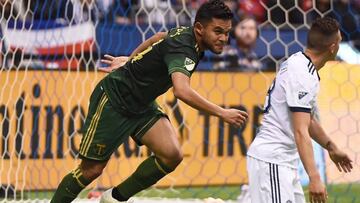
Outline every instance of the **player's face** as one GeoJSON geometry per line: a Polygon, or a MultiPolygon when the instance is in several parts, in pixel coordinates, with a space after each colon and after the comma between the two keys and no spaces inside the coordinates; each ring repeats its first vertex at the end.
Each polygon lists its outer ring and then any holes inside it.
{"type": "Polygon", "coordinates": [[[231,29],[231,20],[225,20],[213,18],[211,21],[206,24],[202,30],[202,42],[206,49],[208,49],[213,52],[217,54],[221,53],[224,47],[228,42],[229,37],[229,33],[231,29]]]}

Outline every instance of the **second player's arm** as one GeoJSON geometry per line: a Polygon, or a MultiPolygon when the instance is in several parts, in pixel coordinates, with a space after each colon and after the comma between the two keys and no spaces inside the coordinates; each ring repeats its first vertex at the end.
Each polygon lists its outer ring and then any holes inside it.
{"type": "Polygon", "coordinates": [[[291,112],[291,117],[295,139],[295,140],[300,158],[308,175],[310,180],[309,187],[309,196],[310,202],[325,202],[327,198],[326,190],[320,178],[320,175],[316,167],[314,156],[313,148],[311,140],[309,133],[309,129],[311,121],[310,113],[304,112],[291,112]]]}
{"type": "Polygon", "coordinates": [[[303,112],[292,112],[291,115],[294,133],[295,139],[296,144],[298,149],[299,155],[307,173],[310,179],[315,178],[321,179],[320,178],[320,176],[317,170],[314,158],[313,146],[312,145],[311,138],[309,134],[309,129],[311,121],[311,118],[309,113],[303,112]]]}
{"type": "Polygon", "coordinates": [[[186,75],[180,72],[175,72],[171,74],[173,85],[173,90],[175,97],[181,100],[190,106],[194,108],[222,118],[227,122],[235,125],[240,126],[244,124],[247,118],[247,113],[236,109],[225,109],[209,101],[203,97],[190,87],[190,78],[186,75]]]}
{"type": "Polygon", "coordinates": [[[349,157],[336,146],[336,145],[326,133],[318,121],[313,117],[312,117],[310,122],[309,131],[311,137],[320,145],[325,149],[328,151],[329,155],[332,160],[336,165],[339,171],[350,172],[353,167],[351,163],[352,162],[349,157]]]}
{"type": "Polygon", "coordinates": [[[309,128],[309,132],[312,139],[313,139],[321,146],[325,149],[327,150],[331,150],[338,147],[336,147],[336,146],[326,134],[325,132],[317,120],[313,117],[311,117],[310,125],[309,128]]]}

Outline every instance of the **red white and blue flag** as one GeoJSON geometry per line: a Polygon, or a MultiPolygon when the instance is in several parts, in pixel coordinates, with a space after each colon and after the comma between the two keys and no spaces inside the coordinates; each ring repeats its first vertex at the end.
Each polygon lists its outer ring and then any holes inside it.
{"type": "Polygon", "coordinates": [[[66,68],[74,69],[79,68],[79,54],[81,58],[82,53],[92,53],[95,49],[95,27],[92,22],[85,22],[77,24],[66,24],[58,23],[55,21],[37,21],[39,22],[32,21],[32,23],[21,22],[13,23],[9,22],[5,28],[3,26],[4,42],[5,48],[12,51],[20,51],[26,55],[35,55],[45,68],[55,68],[68,69],[66,68]]]}

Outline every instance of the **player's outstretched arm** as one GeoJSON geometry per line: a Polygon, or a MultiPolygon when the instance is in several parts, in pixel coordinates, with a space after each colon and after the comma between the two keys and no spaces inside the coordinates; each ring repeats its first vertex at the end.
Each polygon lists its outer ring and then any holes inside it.
{"type": "Polygon", "coordinates": [[[320,175],[316,167],[311,139],[309,134],[309,130],[311,120],[310,113],[302,112],[292,112],[291,115],[295,139],[299,154],[300,158],[309,177],[310,182],[309,183],[309,198],[310,202],[326,202],[327,196],[326,189],[320,178],[320,175]]]}
{"type": "Polygon", "coordinates": [[[309,129],[310,136],[319,144],[328,151],[330,157],[337,167],[339,171],[350,172],[353,168],[352,164],[352,160],[348,157],[348,155],[338,148],[334,142],[331,139],[325,132],[318,121],[314,118],[312,117],[309,129]]]}
{"type": "Polygon", "coordinates": [[[109,66],[105,67],[100,67],[99,70],[107,73],[112,72],[112,71],[121,67],[128,61],[129,57],[125,56],[122,56],[116,57],[106,54],[105,56],[104,54],[104,59],[101,59],[101,62],[106,64],[109,66]]]}
{"type": "Polygon", "coordinates": [[[104,55],[104,59],[101,60],[102,63],[104,63],[108,65],[107,67],[100,67],[99,70],[104,72],[108,72],[108,73],[123,66],[128,60],[132,58],[137,54],[145,50],[145,49],[161,39],[165,38],[167,34],[166,32],[159,32],[154,35],[139,45],[132,53],[129,57],[125,56],[120,56],[116,57],[109,55],[104,55]]]}
{"type": "Polygon", "coordinates": [[[142,43],[134,50],[130,56],[130,58],[132,58],[137,54],[143,51],[150,46],[156,42],[166,37],[167,36],[167,32],[159,32],[153,35],[153,36],[146,40],[142,43]]]}
{"type": "Polygon", "coordinates": [[[247,119],[248,115],[246,112],[236,109],[225,109],[209,101],[200,95],[194,90],[190,86],[190,78],[186,75],[180,72],[175,72],[171,74],[173,85],[173,90],[175,97],[176,97],[192,107],[199,110],[204,111],[212,115],[218,116],[228,123],[236,126],[240,126],[244,125],[247,119]]]}

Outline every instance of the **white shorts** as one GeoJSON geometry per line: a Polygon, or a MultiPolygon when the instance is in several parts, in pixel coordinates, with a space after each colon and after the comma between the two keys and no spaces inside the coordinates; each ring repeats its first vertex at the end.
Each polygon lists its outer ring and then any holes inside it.
{"type": "Polygon", "coordinates": [[[266,162],[247,156],[247,168],[249,179],[250,194],[252,203],[305,203],[305,199],[304,195],[298,174],[297,169],[266,162]]]}

